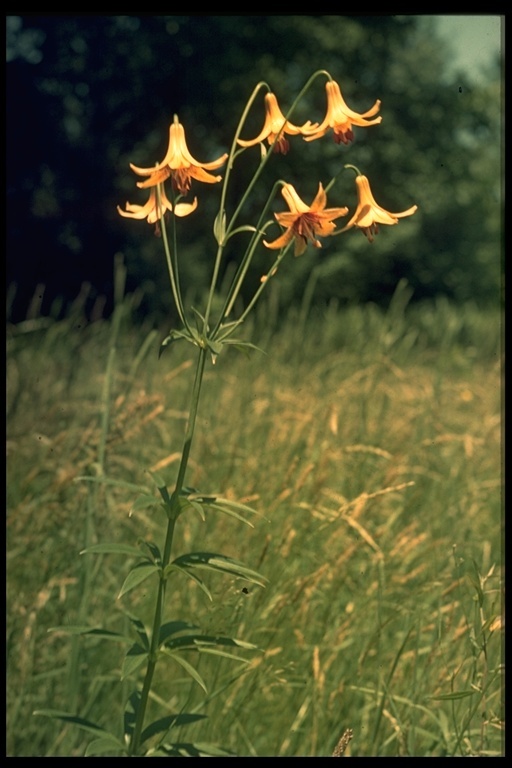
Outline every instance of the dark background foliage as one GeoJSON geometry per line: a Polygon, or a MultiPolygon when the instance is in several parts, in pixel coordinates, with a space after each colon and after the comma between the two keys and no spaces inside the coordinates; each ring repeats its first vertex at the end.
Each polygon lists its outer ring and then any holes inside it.
{"type": "MultiPolygon", "coordinates": [[[[245,102],[259,80],[268,81],[285,112],[308,77],[317,69],[327,69],[339,83],[350,107],[364,112],[380,97],[383,120],[380,126],[356,130],[356,140],[348,147],[335,145],[330,136],[308,144],[292,137],[289,155],[275,157],[271,176],[292,182],[306,201],[346,163],[353,163],[369,176],[375,196],[387,209],[400,212],[416,202],[419,213],[379,235],[371,246],[357,230],[325,242],[322,251],[310,249],[279,279],[282,302],[298,301],[313,270],[316,279],[315,302],[387,302],[401,277],[409,280],[415,300],[442,294],[454,300],[487,305],[500,300],[501,250],[501,86],[499,61],[482,86],[467,81],[465,75],[447,75],[448,52],[418,16],[142,16],[50,15],[7,16],[7,275],[9,319],[17,322],[36,309],[43,314],[63,315],[80,292],[87,297],[88,312],[107,314],[111,306],[114,258],[122,253],[128,268],[128,290],[140,289],[143,312],[169,315],[167,277],[160,243],[146,223],[120,218],[115,206],[145,200],[127,163],[150,165],[163,157],[167,146],[168,126],[175,112],[186,127],[189,150],[201,161],[211,160],[227,150],[245,102]]],[[[183,284],[190,286],[190,300],[208,284],[211,268],[211,228],[218,204],[218,187],[201,187],[201,212],[179,223],[184,259],[183,284]]],[[[293,121],[322,120],[325,107],[324,83],[319,79],[293,117],[293,121]]],[[[331,192],[329,205],[355,205],[353,174],[345,172],[331,192]]],[[[249,138],[261,129],[263,108],[259,101],[242,134],[249,138]]],[[[268,252],[260,254],[254,266],[255,278],[268,266],[268,252]]],[[[242,179],[232,185],[234,194],[241,189],[242,179]]]]}

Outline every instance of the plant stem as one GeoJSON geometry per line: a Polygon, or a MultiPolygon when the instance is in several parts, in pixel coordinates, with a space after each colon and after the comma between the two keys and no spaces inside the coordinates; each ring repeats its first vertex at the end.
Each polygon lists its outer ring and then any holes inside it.
{"type": "Polygon", "coordinates": [[[129,756],[136,756],[138,752],[148,701],[158,657],[159,642],[165,598],[166,587],[168,576],[165,571],[170,561],[176,523],[179,513],[179,499],[184,483],[195,426],[206,359],[207,349],[200,347],[199,351],[194,382],[191,397],[189,415],[176,484],[168,506],[168,522],[155,607],[148,661],[137,712],[136,720],[130,743],[129,756]]]}

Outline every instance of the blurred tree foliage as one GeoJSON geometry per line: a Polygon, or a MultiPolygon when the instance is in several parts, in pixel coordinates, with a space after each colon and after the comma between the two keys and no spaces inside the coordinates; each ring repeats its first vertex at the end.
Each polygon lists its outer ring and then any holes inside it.
{"type": "MultiPolygon", "coordinates": [[[[312,273],[318,302],[388,301],[401,277],[410,281],[416,299],[442,294],[459,301],[473,299],[482,305],[499,301],[501,268],[501,86],[499,61],[483,87],[467,82],[464,75],[447,76],[448,52],[418,16],[108,16],[54,15],[7,16],[7,285],[17,289],[11,304],[11,320],[23,319],[35,287],[45,285],[42,313],[64,312],[86,282],[90,284],[89,302],[104,294],[110,307],[114,256],[122,252],[129,268],[129,290],[141,288],[143,311],[171,315],[161,243],[146,223],[119,218],[115,205],[146,200],[146,193],[137,189],[128,162],[146,166],[162,159],[167,146],[168,126],[175,112],[185,125],[191,153],[204,162],[227,150],[245,102],[259,80],[268,81],[285,112],[306,80],[317,69],[327,69],[339,83],[350,107],[364,112],[380,97],[382,125],[358,130],[352,146],[337,146],[329,135],[310,144],[292,136],[289,155],[275,157],[267,179],[282,178],[294,184],[305,201],[311,200],[321,180],[325,186],[346,162],[357,165],[370,179],[375,196],[388,210],[401,211],[416,202],[419,212],[396,227],[384,229],[371,246],[357,229],[325,242],[322,251],[311,249],[280,276],[279,289],[282,303],[299,300],[312,273]]],[[[179,224],[184,260],[182,284],[190,286],[190,302],[209,280],[213,255],[210,234],[219,199],[217,187],[196,186],[201,209],[179,224]]],[[[318,79],[291,121],[323,120],[325,105],[324,80],[318,79]]],[[[355,203],[354,173],[344,171],[329,194],[329,205],[347,205],[353,210],[355,203]]],[[[260,130],[264,115],[261,97],[242,134],[249,139],[260,130]]],[[[266,271],[270,256],[263,250],[254,266],[254,280],[266,271]]],[[[260,155],[257,148],[246,153],[249,168],[260,155]]],[[[233,185],[234,195],[243,188],[243,172],[233,185]]],[[[227,254],[226,269],[237,253],[227,254]]],[[[273,210],[284,209],[281,198],[273,210]]]]}

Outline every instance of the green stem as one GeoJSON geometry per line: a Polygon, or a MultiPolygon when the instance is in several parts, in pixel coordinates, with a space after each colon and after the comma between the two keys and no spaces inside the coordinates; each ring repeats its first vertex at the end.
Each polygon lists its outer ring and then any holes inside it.
{"type": "Polygon", "coordinates": [[[162,237],[166,259],[174,301],[182,323],[189,330],[184,310],[179,283],[177,264],[177,248],[176,225],[175,217],[173,214],[173,243],[174,259],[172,258],[168,240],[164,216],[164,212],[161,205],[161,186],[159,183],[156,188],[157,198],[157,203],[160,215],[159,221],[161,226],[162,237]]]}
{"type": "Polygon", "coordinates": [[[226,297],[225,302],[212,335],[215,336],[223,320],[229,316],[240,290],[251,261],[257,246],[262,236],[262,232],[271,221],[264,224],[262,224],[269,208],[275,196],[277,189],[285,182],[277,181],[274,185],[269,195],[256,225],[256,231],[251,239],[246,252],[240,264],[231,286],[226,297]]]}
{"type": "MultiPolygon", "coordinates": [[[[260,81],[255,88],[245,107],[234,136],[229,155],[225,174],[222,186],[220,206],[218,216],[220,221],[225,214],[225,205],[229,180],[235,157],[241,150],[237,149],[237,140],[244,124],[250,109],[260,89],[263,87],[270,89],[266,83],[260,81]]],[[[227,240],[228,230],[224,236],[218,247],[205,313],[203,332],[206,335],[208,328],[208,323],[214,294],[219,272],[225,243],[227,240]]],[[[250,185],[246,191],[236,211],[229,227],[229,231],[232,229],[234,221],[238,212],[245,201],[252,185],[250,185]]]]}
{"type": "MultiPolygon", "coordinates": [[[[213,298],[220,267],[224,246],[233,230],[242,209],[275,149],[278,140],[287,122],[290,118],[297,105],[318,76],[325,75],[331,80],[330,74],[325,70],[317,70],[308,80],[296,98],[285,116],[282,128],[275,141],[262,159],[259,165],[240,200],[225,231],[224,236],[219,245],[208,297],[203,328],[203,332],[206,336],[213,298]]],[[[255,88],[246,105],[235,134],[230,152],[222,189],[220,206],[218,215],[219,219],[225,214],[225,204],[230,174],[236,155],[246,150],[237,149],[237,140],[240,134],[250,109],[259,91],[264,87],[271,91],[267,83],[261,81],[255,88]]]]}
{"type": "Polygon", "coordinates": [[[166,587],[168,576],[165,572],[170,561],[175,528],[179,512],[179,497],[183,488],[195,427],[207,352],[206,348],[200,348],[197,362],[187,426],[178,474],[174,491],[171,497],[168,509],[169,516],[154,614],[148,662],[142,688],[140,701],[137,710],[137,716],[130,744],[129,755],[136,756],[138,751],[150,692],[158,657],[159,640],[165,599],[166,587]]]}
{"type": "MultiPolygon", "coordinates": [[[[281,136],[286,124],[290,119],[296,107],[316,78],[321,75],[330,76],[328,72],[324,70],[318,70],[310,77],[297,96],[285,116],[282,128],[278,135],[258,167],[239,203],[233,214],[229,225],[226,230],[226,240],[234,227],[236,221],[246,201],[253,189],[271,155],[275,150],[278,141],[281,136]]],[[[244,113],[244,119],[248,110],[258,91],[262,84],[259,84],[253,93],[244,113]]],[[[235,143],[239,135],[243,123],[241,121],[234,140],[235,143]]]]}
{"type": "Polygon", "coordinates": [[[267,278],[260,284],[253,297],[238,320],[236,322],[229,330],[228,334],[227,334],[221,338],[226,338],[232,334],[240,324],[244,322],[246,318],[257,302],[276,270],[293,243],[289,243],[285,248],[280,251],[278,256],[269,270],[267,278]]]}

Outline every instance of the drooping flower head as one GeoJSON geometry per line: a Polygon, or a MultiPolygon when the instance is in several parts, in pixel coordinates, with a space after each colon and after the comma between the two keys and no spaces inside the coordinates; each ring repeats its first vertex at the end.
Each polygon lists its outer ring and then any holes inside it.
{"type": "Polygon", "coordinates": [[[363,113],[356,113],[348,107],[341,93],[340,86],[334,81],[326,81],[327,107],[325,119],[320,125],[316,124],[305,129],[305,141],[311,141],[323,137],[329,129],[333,129],[335,142],[346,144],[354,140],[352,125],[366,127],[380,123],[382,119],[381,115],[372,120],[368,119],[378,112],[381,103],[378,99],[371,108],[363,113]]]}
{"type": "Polygon", "coordinates": [[[313,127],[309,121],[299,128],[286,120],[278,104],[277,99],[274,93],[270,92],[265,95],[265,107],[266,113],[264,125],[260,133],[257,137],[251,140],[246,140],[238,139],[237,143],[244,147],[251,147],[267,139],[269,146],[275,145],[274,152],[285,154],[289,151],[289,141],[286,139],[285,134],[293,135],[304,134],[305,129],[313,127]]]}
{"type": "Polygon", "coordinates": [[[302,201],[292,184],[283,184],[282,194],[289,208],[289,212],[276,213],[275,217],[279,224],[286,228],[285,232],[274,241],[270,243],[263,241],[266,247],[272,249],[279,249],[285,247],[294,237],[295,241],[294,252],[295,256],[302,255],[306,249],[308,241],[314,246],[318,248],[322,247],[317,237],[323,237],[331,235],[335,229],[334,220],[348,213],[348,207],[330,208],[325,208],[327,200],[326,193],[320,182],[317,193],[310,207],[302,201]]]}
{"type": "Polygon", "coordinates": [[[151,188],[148,201],[143,206],[134,204],[126,203],[126,212],[117,205],[117,210],[121,216],[137,219],[142,219],[146,218],[149,224],[157,223],[162,217],[166,210],[173,212],[176,216],[181,217],[187,216],[197,208],[197,196],[192,203],[177,203],[174,207],[167,197],[163,185],[160,187],[160,207],[158,203],[156,191],[156,187],[151,188]]]}
{"type": "Polygon", "coordinates": [[[373,242],[373,236],[378,234],[378,224],[391,225],[397,224],[400,218],[414,214],[417,209],[417,205],[412,206],[403,212],[397,213],[388,212],[376,203],[370,188],[369,182],[366,176],[359,174],[355,178],[358,196],[358,204],[355,213],[348,223],[338,233],[344,232],[355,226],[361,229],[370,242],[373,242]]]}
{"type": "Polygon", "coordinates": [[[215,176],[207,172],[218,168],[224,164],[228,156],[227,152],[216,160],[208,163],[201,163],[192,156],[187,147],[184,128],[175,115],[169,130],[169,143],[167,152],[163,161],[152,168],[140,168],[130,163],[131,168],[136,174],[150,177],[144,181],[136,183],[139,187],[144,188],[151,187],[171,177],[174,188],[182,194],[186,194],[190,189],[192,179],[206,183],[215,183],[221,181],[222,176],[215,176]]]}

